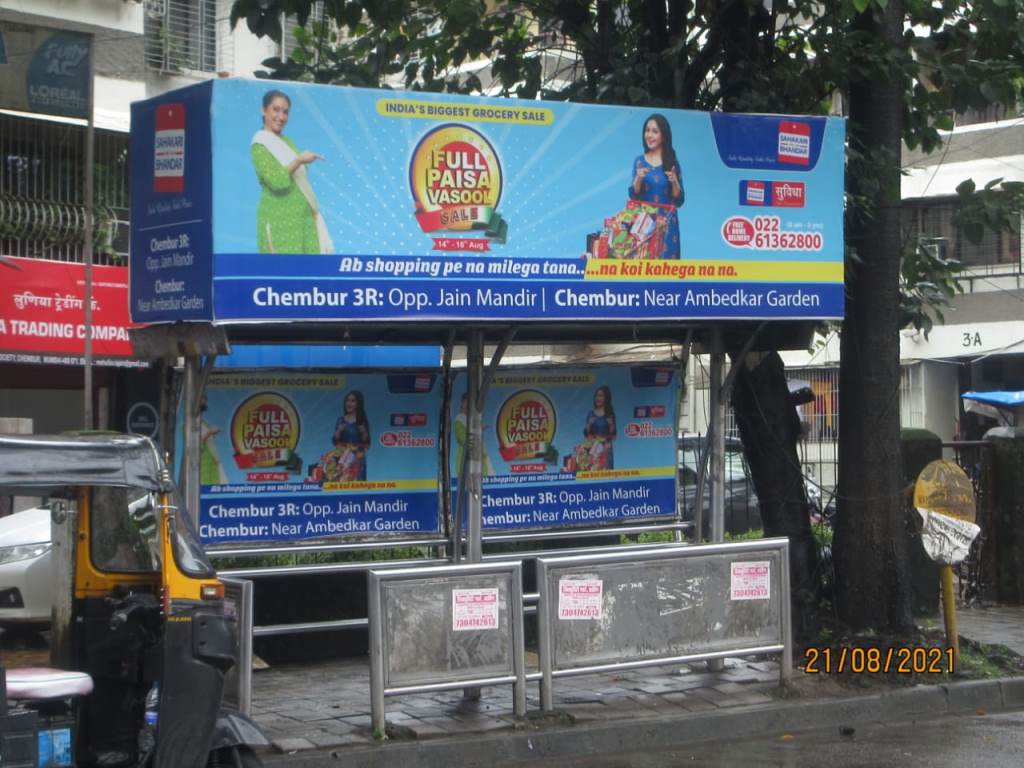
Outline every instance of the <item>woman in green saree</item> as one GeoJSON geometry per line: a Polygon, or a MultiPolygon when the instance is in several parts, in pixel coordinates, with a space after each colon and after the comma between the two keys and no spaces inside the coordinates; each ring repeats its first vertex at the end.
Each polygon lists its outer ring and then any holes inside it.
{"type": "Polygon", "coordinates": [[[252,161],[262,188],[257,214],[257,245],[260,253],[297,254],[333,253],[333,245],[308,178],[307,166],[323,157],[308,150],[300,152],[294,142],[282,133],[288,121],[291,104],[290,98],[280,90],[271,90],[265,94],[262,102],[263,128],[254,135],[251,144],[252,161]]]}

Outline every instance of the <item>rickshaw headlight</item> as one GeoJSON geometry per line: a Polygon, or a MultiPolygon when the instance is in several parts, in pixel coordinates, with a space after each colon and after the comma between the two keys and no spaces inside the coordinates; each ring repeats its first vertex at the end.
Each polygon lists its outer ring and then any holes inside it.
{"type": "Polygon", "coordinates": [[[52,545],[48,542],[21,545],[6,547],[0,547],[0,564],[3,564],[37,558],[49,551],[52,545]]]}
{"type": "Polygon", "coordinates": [[[201,588],[201,599],[206,600],[219,600],[224,598],[224,584],[219,582],[214,584],[204,584],[201,588]]]}

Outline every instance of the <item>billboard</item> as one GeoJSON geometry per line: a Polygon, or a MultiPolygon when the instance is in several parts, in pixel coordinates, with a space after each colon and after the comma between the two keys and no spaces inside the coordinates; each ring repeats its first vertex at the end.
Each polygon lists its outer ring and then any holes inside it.
{"type": "MultiPolygon", "coordinates": [[[[594,368],[566,368],[503,370],[492,381],[483,410],[484,434],[482,525],[487,530],[640,522],[676,514],[676,429],[680,388],[678,370],[669,366],[606,366],[594,368]]],[[[453,385],[453,417],[450,461],[454,501],[465,449],[466,421],[466,375],[459,376],[453,385]]]]}
{"type": "Polygon", "coordinates": [[[441,403],[441,376],[431,372],[371,373],[349,374],[316,371],[303,373],[214,372],[207,386],[200,432],[200,534],[204,543],[313,540],[342,536],[415,535],[440,532],[438,489],[439,461],[437,437],[441,403]]]}
{"type": "Polygon", "coordinates": [[[133,176],[132,315],[138,321],[452,321],[507,320],[538,321],[839,318],[843,313],[843,202],[844,122],[838,118],[724,114],[369,90],[308,84],[219,79],[133,105],[131,147],[133,176]]]}
{"type": "MultiPolygon", "coordinates": [[[[11,362],[79,365],[83,362],[85,333],[84,290],[85,269],[83,264],[5,256],[0,266],[0,354],[0,362],[11,362]]],[[[124,364],[143,365],[140,361],[132,360],[132,349],[128,334],[131,323],[128,316],[128,271],[125,267],[93,266],[92,329],[93,351],[98,365],[124,364]]]]}
{"type": "Polygon", "coordinates": [[[92,35],[0,21],[0,108],[86,119],[89,115],[89,85],[92,35]]]}

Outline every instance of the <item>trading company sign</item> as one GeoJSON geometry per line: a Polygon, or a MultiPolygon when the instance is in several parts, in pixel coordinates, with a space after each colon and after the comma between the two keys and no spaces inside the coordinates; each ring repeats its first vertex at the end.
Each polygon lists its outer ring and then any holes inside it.
{"type": "Polygon", "coordinates": [[[91,35],[0,21],[0,108],[86,119],[89,114],[89,60],[91,53],[91,35]]]}
{"type": "MultiPolygon", "coordinates": [[[[595,368],[536,368],[503,371],[493,378],[483,411],[484,435],[482,522],[486,529],[555,527],[641,521],[676,514],[676,428],[679,379],[675,368],[610,366],[595,368]]],[[[451,455],[453,507],[466,448],[467,423],[464,375],[454,381],[451,455]]]]}
{"type": "Polygon", "coordinates": [[[203,542],[282,541],[431,532],[439,532],[437,427],[441,400],[439,377],[432,373],[344,374],[320,372],[293,374],[215,373],[207,386],[207,407],[202,416],[200,478],[201,487],[200,532],[203,542]]]}
{"type": "MultiPolygon", "coordinates": [[[[6,257],[0,267],[0,362],[82,364],[86,333],[84,303],[84,268],[82,264],[12,257],[6,257]]],[[[132,350],[128,334],[128,271],[125,267],[93,266],[92,327],[93,352],[99,365],[117,364],[140,365],[139,361],[131,360],[132,350]]]]}
{"type": "Polygon", "coordinates": [[[843,315],[843,120],[836,118],[726,114],[558,103],[219,79],[132,105],[132,315],[137,321],[210,320],[414,321],[537,320],[646,320],[754,318],[837,318],[843,315]],[[656,126],[657,138],[644,138],[646,126],[656,126]]]}

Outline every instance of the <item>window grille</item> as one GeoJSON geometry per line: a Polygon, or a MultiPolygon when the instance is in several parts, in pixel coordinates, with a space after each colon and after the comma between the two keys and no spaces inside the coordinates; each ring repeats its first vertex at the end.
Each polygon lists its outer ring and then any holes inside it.
{"type": "Polygon", "coordinates": [[[146,0],[144,18],[145,54],[147,65],[153,69],[167,73],[215,72],[217,65],[217,0],[146,0]]]}
{"type": "Polygon", "coordinates": [[[312,6],[305,27],[300,27],[297,16],[293,15],[283,15],[281,21],[282,30],[280,58],[284,61],[288,60],[299,46],[296,30],[302,28],[309,34],[313,34],[313,23],[324,22],[324,0],[317,0],[312,6]]]}
{"type": "Polygon", "coordinates": [[[901,366],[900,389],[900,423],[903,428],[924,428],[924,404],[922,376],[923,370],[919,363],[901,366]]]}
{"type": "Polygon", "coordinates": [[[233,0],[217,0],[215,29],[216,41],[216,72],[221,73],[235,73],[234,41],[233,30],[230,19],[233,0]]]}
{"type": "MultiPolygon", "coordinates": [[[[0,254],[76,262],[81,261],[85,221],[84,194],[84,126],[0,114],[0,254]]],[[[95,171],[94,176],[95,224],[94,255],[97,264],[123,264],[128,261],[128,209],[127,134],[97,130],[95,134],[95,171]]]]}
{"type": "Polygon", "coordinates": [[[811,441],[832,441],[838,439],[839,431],[839,368],[790,368],[786,373],[788,380],[801,380],[808,381],[815,398],[809,402],[796,407],[805,431],[805,439],[811,441]]]}
{"type": "Polygon", "coordinates": [[[1019,266],[1021,255],[1021,230],[1019,217],[1011,231],[996,231],[986,228],[980,242],[976,243],[968,239],[952,221],[958,206],[952,199],[904,203],[902,213],[903,227],[907,236],[917,239],[922,245],[938,249],[939,254],[945,258],[955,258],[965,267],[981,267],[1001,265],[1019,266]]]}
{"type": "Polygon", "coordinates": [[[954,118],[956,126],[964,126],[1012,119],[1020,114],[1020,108],[998,103],[991,103],[980,109],[969,108],[963,112],[955,114],[954,118]]]}

